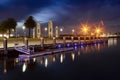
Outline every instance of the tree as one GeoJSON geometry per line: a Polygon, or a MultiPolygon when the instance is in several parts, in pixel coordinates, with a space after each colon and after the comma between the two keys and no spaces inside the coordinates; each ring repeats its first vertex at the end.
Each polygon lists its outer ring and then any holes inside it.
{"type": "Polygon", "coordinates": [[[6,26],[8,30],[9,36],[10,38],[11,29],[14,29],[15,33],[16,31],[17,21],[16,23],[15,19],[11,18],[8,18],[7,21],[6,26]]]}
{"type": "Polygon", "coordinates": [[[8,22],[4,21],[0,24],[0,32],[1,34],[5,34],[7,31],[7,27],[6,29],[7,23],[8,22]]]}
{"type": "Polygon", "coordinates": [[[28,35],[30,38],[30,29],[32,29],[36,26],[36,22],[34,20],[32,16],[29,16],[25,23],[24,22],[25,27],[29,29],[29,35],[28,35]]]}

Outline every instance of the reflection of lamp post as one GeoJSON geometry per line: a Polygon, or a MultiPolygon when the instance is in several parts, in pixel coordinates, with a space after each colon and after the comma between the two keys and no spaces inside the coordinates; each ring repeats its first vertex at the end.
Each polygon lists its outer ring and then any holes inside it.
{"type": "Polygon", "coordinates": [[[25,26],[22,27],[24,32],[24,38],[25,36],[25,26]]]}
{"type": "Polygon", "coordinates": [[[47,29],[48,31],[47,27],[44,28],[45,32],[45,37],[47,37],[47,29]]]}

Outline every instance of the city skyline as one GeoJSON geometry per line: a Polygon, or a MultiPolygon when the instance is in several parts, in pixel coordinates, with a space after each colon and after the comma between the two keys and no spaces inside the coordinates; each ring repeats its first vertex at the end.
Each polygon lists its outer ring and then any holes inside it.
{"type": "Polygon", "coordinates": [[[52,19],[54,24],[54,28],[56,26],[65,26],[63,27],[68,28],[72,29],[72,28],[80,26],[80,24],[84,22],[88,22],[90,24],[99,24],[100,21],[103,20],[105,27],[108,32],[119,32],[120,27],[120,21],[119,16],[120,12],[119,7],[120,9],[120,1],[118,0],[91,0],[93,1],[87,0],[34,0],[34,3],[33,1],[25,0],[4,0],[0,1],[0,10],[1,8],[0,15],[1,17],[0,22],[10,17],[14,18],[19,22],[18,27],[20,23],[22,27],[24,21],[26,20],[28,16],[33,16],[36,22],[40,22],[43,26],[43,27],[47,27],[46,26],[50,19],[52,19]]]}

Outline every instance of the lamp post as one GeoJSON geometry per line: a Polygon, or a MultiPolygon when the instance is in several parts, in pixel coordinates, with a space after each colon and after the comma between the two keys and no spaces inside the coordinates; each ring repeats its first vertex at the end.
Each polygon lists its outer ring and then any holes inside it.
{"type": "Polygon", "coordinates": [[[60,28],[60,32],[64,31],[62,30],[64,29],[60,28]]]}
{"type": "Polygon", "coordinates": [[[86,43],[87,32],[88,33],[89,32],[89,28],[88,24],[82,24],[82,28],[81,29],[83,33],[84,37],[84,42],[86,43]]]}
{"type": "Polygon", "coordinates": [[[22,27],[24,34],[24,38],[26,34],[25,33],[25,26],[22,27]]]}
{"type": "Polygon", "coordinates": [[[62,35],[63,29],[63,28],[60,28],[60,32],[62,35]]]}
{"type": "Polygon", "coordinates": [[[48,30],[46,26],[44,29],[45,33],[45,37],[47,37],[47,30],[48,30]]]}
{"type": "Polygon", "coordinates": [[[98,41],[100,32],[101,32],[100,28],[96,28],[95,32],[96,32],[97,41],[98,41]]]}
{"type": "Polygon", "coordinates": [[[72,33],[74,36],[75,29],[72,29],[72,33]]]}

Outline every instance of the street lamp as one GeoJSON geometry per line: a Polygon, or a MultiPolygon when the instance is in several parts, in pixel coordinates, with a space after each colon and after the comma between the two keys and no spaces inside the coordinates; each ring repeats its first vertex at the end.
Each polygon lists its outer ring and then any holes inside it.
{"type": "Polygon", "coordinates": [[[62,36],[63,33],[63,28],[60,28],[60,32],[62,36]]]}
{"type": "Polygon", "coordinates": [[[45,37],[47,37],[47,29],[48,31],[47,27],[44,28],[45,32],[45,37]]]}
{"type": "Polygon", "coordinates": [[[73,36],[75,31],[73,28],[72,30],[73,36]]]}
{"type": "Polygon", "coordinates": [[[25,29],[26,29],[24,25],[22,28],[24,32],[24,38],[25,36],[25,29]]]}
{"type": "Polygon", "coordinates": [[[62,30],[64,29],[60,28],[60,32],[64,31],[62,30]]]}
{"type": "Polygon", "coordinates": [[[82,28],[81,29],[84,35],[85,34],[86,35],[87,34],[89,30],[89,26],[86,24],[82,24],[82,28]]]}

